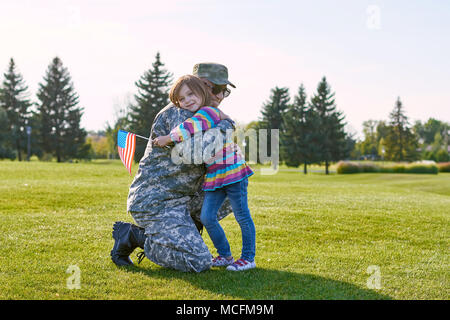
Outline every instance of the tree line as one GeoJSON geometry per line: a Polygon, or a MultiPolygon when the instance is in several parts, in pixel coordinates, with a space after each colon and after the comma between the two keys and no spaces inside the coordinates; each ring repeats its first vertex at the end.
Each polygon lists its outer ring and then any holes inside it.
{"type": "Polygon", "coordinates": [[[356,159],[399,161],[430,160],[438,162],[445,162],[450,161],[449,148],[450,123],[431,118],[422,123],[419,119],[412,125],[406,115],[405,109],[400,99],[398,97],[394,107],[387,120],[368,120],[363,122],[363,130],[364,138],[356,143],[355,147],[351,154],[351,158],[356,159]]]}
{"type": "MultiPolygon", "coordinates": [[[[90,135],[80,125],[83,111],[69,73],[59,57],[55,57],[50,63],[36,93],[37,101],[32,102],[25,82],[12,57],[0,88],[0,158],[24,160],[35,154],[41,161],[56,158],[57,162],[75,159],[87,159],[103,157],[117,157],[116,131],[123,129],[144,136],[148,136],[154,119],[158,112],[169,103],[168,93],[173,80],[173,74],[166,69],[158,52],[151,67],[143,73],[135,83],[137,91],[131,100],[121,107],[112,124],[107,123],[104,130],[90,135]],[[31,128],[33,134],[28,134],[27,128],[31,128]]],[[[364,139],[358,140],[345,130],[345,115],[337,109],[334,92],[324,76],[318,84],[315,92],[309,98],[302,83],[291,101],[288,87],[276,87],[271,89],[269,99],[263,103],[259,119],[248,124],[244,129],[279,129],[280,160],[288,166],[295,167],[302,165],[305,173],[309,164],[324,164],[327,173],[332,162],[347,159],[363,159],[403,161],[422,159],[432,159],[438,161],[448,161],[448,136],[449,124],[433,119],[423,124],[419,121],[411,127],[399,97],[387,121],[368,120],[363,123],[364,139]]],[[[135,161],[139,161],[145,152],[146,144],[141,142],[136,145],[135,161]]],[[[267,140],[271,151],[270,135],[267,140]]]]}
{"type": "Polygon", "coordinates": [[[396,101],[387,121],[383,120],[369,120],[363,122],[363,139],[355,139],[354,135],[345,131],[345,117],[342,112],[337,110],[333,91],[324,76],[317,86],[316,92],[308,101],[304,86],[300,86],[291,104],[288,88],[272,88],[269,101],[264,104],[261,113],[261,119],[250,124],[247,128],[278,128],[280,132],[280,160],[290,167],[297,167],[303,163],[303,173],[307,174],[307,164],[325,164],[325,172],[328,173],[328,167],[331,162],[348,159],[357,160],[383,160],[400,162],[404,161],[431,160],[438,162],[445,162],[450,161],[449,144],[450,124],[431,118],[427,122],[416,121],[412,126],[399,96],[396,101]]]}
{"type": "Polygon", "coordinates": [[[263,104],[259,121],[254,122],[249,126],[256,129],[279,129],[280,161],[291,167],[297,167],[303,163],[304,173],[307,173],[307,165],[317,163],[325,165],[325,172],[329,174],[329,167],[331,163],[348,157],[354,145],[354,141],[351,135],[345,131],[345,117],[342,112],[337,110],[334,98],[335,94],[324,76],[319,83],[316,91],[309,100],[303,83],[299,88],[291,103],[289,89],[276,87],[272,89],[269,100],[263,104]]]}
{"type": "Polygon", "coordinates": [[[86,158],[90,146],[85,144],[86,132],[80,125],[81,118],[83,113],[83,108],[79,107],[79,97],[75,91],[68,69],[64,67],[60,58],[55,57],[48,66],[42,81],[39,85],[36,102],[32,102],[29,97],[28,88],[22,76],[18,71],[13,58],[11,58],[0,89],[0,158],[18,159],[20,161],[35,155],[44,160],[55,157],[59,163],[71,159],[79,159],[86,158]]]}

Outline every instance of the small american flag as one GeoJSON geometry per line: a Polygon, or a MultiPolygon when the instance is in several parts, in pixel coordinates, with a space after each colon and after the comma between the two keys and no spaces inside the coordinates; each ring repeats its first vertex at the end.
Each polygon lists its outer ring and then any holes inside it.
{"type": "Polygon", "coordinates": [[[134,156],[136,144],[136,134],[120,130],[119,129],[118,133],[118,137],[117,141],[118,147],[118,152],[123,163],[128,170],[131,176],[131,167],[134,156]]]}

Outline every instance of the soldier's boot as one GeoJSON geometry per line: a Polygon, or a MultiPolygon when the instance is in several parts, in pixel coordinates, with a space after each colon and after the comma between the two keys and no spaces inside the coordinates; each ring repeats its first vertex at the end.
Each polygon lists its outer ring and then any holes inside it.
{"type": "Polygon", "coordinates": [[[197,229],[200,234],[201,235],[202,235],[203,229],[203,224],[201,222],[194,219],[193,220],[195,225],[197,229]]]}
{"type": "Polygon", "coordinates": [[[135,248],[139,247],[144,249],[144,245],[146,237],[143,229],[133,224],[118,221],[114,223],[112,235],[115,241],[113,248],[111,251],[111,258],[114,263],[118,266],[134,265],[129,255],[133,252],[135,248]]]}

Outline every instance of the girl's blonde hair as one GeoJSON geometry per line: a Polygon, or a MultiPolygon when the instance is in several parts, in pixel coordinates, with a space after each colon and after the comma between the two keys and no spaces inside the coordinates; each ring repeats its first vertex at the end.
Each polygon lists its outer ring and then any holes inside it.
{"type": "Polygon", "coordinates": [[[180,107],[179,101],[179,91],[183,85],[187,85],[190,90],[196,95],[202,99],[202,106],[206,106],[210,104],[210,94],[208,90],[200,78],[192,75],[184,75],[178,79],[172,87],[169,94],[170,101],[178,107],[180,107]]]}

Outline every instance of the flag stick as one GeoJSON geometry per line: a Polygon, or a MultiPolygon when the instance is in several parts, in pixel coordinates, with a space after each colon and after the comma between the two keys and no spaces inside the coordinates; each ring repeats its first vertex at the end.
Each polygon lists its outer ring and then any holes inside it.
{"type": "MultiPolygon", "coordinates": [[[[150,139],[139,135],[135,134],[136,136],[142,138],[143,139],[150,140],[150,139]]],[[[163,148],[170,149],[170,147],[168,146],[166,146],[163,148]]]]}
{"type": "Polygon", "coordinates": [[[136,136],[141,138],[144,139],[148,140],[150,139],[136,134],[135,133],[136,136]]]}

